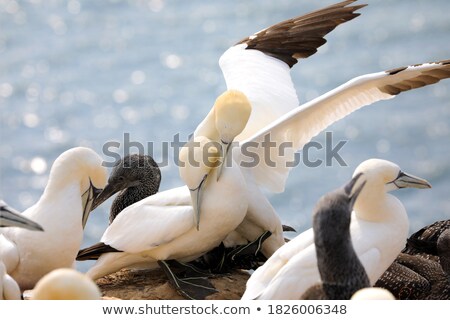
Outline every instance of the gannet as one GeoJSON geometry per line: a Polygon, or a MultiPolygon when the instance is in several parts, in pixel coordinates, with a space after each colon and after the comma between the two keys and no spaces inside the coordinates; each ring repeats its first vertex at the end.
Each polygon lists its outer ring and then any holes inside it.
{"type": "MultiPolygon", "coordinates": [[[[220,133],[222,124],[217,116],[216,103],[194,132],[194,136],[202,135],[222,144],[223,155],[225,159],[234,141],[238,144],[246,140],[248,143],[244,150],[248,149],[252,144],[251,138],[260,130],[299,105],[298,99],[290,75],[290,68],[296,64],[298,59],[306,58],[317,52],[317,48],[326,43],[324,36],[340,25],[360,15],[354,12],[366,5],[349,6],[354,0],[341,2],[307,14],[281,22],[258,32],[240,41],[225,52],[218,60],[225,79],[228,91],[235,90],[244,94],[251,103],[253,110],[247,125],[243,131],[232,140],[220,133]]],[[[246,178],[249,193],[253,195],[249,200],[249,210],[243,222],[237,229],[225,242],[229,246],[253,241],[266,231],[271,232],[271,236],[263,242],[262,252],[267,258],[284,243],[283,232],[281,222],[274,209],[261,189],[266,188],[271,189],[270,185],[258,178],[262,174],[257,170],[249,170],[247,165],[242,171],[246,178]]],[[[258,158],[264,162],[267,149],[259,146],[258,158]]],[[[234,153],[237,161],[242,156],[241,149],[234,153]]],[[[273,176],[278,173],[268,173],[273,176]]]]}
{"type": "Polygon", "coordinates": [[[378,288],[373,287],[369,288],[364,288],[357,291],[351,298],[351,300],[395,300],[395,298],[392,294],[392,293],[385,289],[381,288],[378,288]]]}
{"type": "MultiPolygon", "coordinates": [[[[354,176],[360,173],[364,174],[365,185],[354,205],[354,209],[351,219],[350,232],[353,246],[358,257],[366,271],[372,286],[394,260],[402,249],[406,241],[409,225],[406,210],[398,199],[387,192],[403,188],[430,188],[431,186],[427,181],[405,173],[395,164],[385,160],[371,159],[363,162],[355,169],[354,176]]],[[[255,271],[247,282],[247,287],[242,299],[298,299],[311,286],[320,281],[315,250],[313,229],[309,229],[281,247],[266,263],[255,271]]]]}
{"type": "MultiPolygon", "coordinates": [[[[159,187],[161,179],[161,174],[158,166],[150,156],[134,154],[125,156],[116,163],[109,177],[108,182],[103,191],[93,202],[93,210],[113,194],[119,192],[112,204],[110,210],[110,224],[114,219],[122,210],[130,205],[156,193],[159,187]]],[[[201,266],[206,270],[214,270],[215,273],[222,273],[234,269],[252,269],[266,260],[259,254],[260,244],[269,235],[265,234],[261,239],[257,239],[256,244],[248,244],[244,240],[245,248],[236,245],[239,241],[228,239],[232,237],[226,236],[231,247],[224,248],[220,246],[208,253],[206,258],[194,262],[196,266],[201,266]],[[214,261],[210,258],[214,255],[214,261]],[[220,269],[215,267],[220,265],[220,269]]],[[[76,260],[82,261],[87,260],[97,260],[99,256],[98,245],[97,245],[80,250],[76,260]]],[[[283,226],[283,231],[296,231],[288,226],[283,226]]],[[[185,197],[190,197],[189,190],[185,197]]]]}
{"type": "MultiPolygon", "coordinates": [[[[24,217],[16,210],[7,205],[3,200],[0,200],[0,227],[19,227],[33,231],[43,231],[42,227],[38,224],[24,217]]],[[[21,292],[19,287],[15,280],[11,276],[7,274],[5,266],[0,257],[0,300],[17,300],[21,299],[21,292]]]]}
{"type": "Polygon", "coordinates": [[[199,136],[191,142],[198,147],[183,147],[179,155],[185,165],[180,166],[180,174],[185,182],[188,193],[188,201],[183,197],[178,196],[184,193],[177,188],[161,192],[146,198],[124,209],[106,230],[96,248],[100,255],[96,263],[87,273],[92,279],[96,279],[107,274],[117,271],[124,267],[145,266],[149,268],[156,267],[156,261],[177,260],[183,262],[192,261],[220,244],[225,237],[240,224],[247,210],[247,193],[244,179],[239,168],[235,166],[225,167],[218,182],[216,163],[220,156],[219,151],[209,139],[199,136]],[[191,194],[195,200],[191,201],[191,194]]]}
{"type": "Polygon", "coordinates": [[[0,258],[6,266],[7,271],[17,282],[23,291],[32,288],[41,277],[54,269],[64,267],[72,267],[75,258],[82,241],[83,229],[87,221],[93,201],[106,183],[107,171],[102,165],[102,159],[91,149],[80,147],[69,150],[61,154],[55,161],[51,169],[48,182],[43,194],[36,204],[25,211],[22,214],[43,226],[44,232],[30,232],[26,230],[15,228],[8,228],[0,232],[0,258]]]}
{"type": "Polygon", "coordinates": [[[108,182],[103,191],[94,201],[92,206],[92,210],[116,193],[119,192],[112,204],[110,209],[109,222],[111,224],[118,214],[125,208],[132,204],[158,192],[161,180],[161,172],[158,165],[150,155],[131,154],[125,156],[116,162],[112,171],[108,179],[108,182]]]}
{"type": "Polygon", "coordinates": [[[353,188],[359,179],[364,180],[363,174],[359,173],[345,186],[327,194],[318,201],[314,210],[313,219],[314,243],[321,282],[310,288],[302,295],[301,299],[316,300],[349,300],[355,292],[363,288],[370,287],[369,279],[364,268],[356,254],[352,244],[350,233],[350,222],[353,206],[364,186],[365,182],[359,184],[357,189],[353,188]]]}
{"type": "Polygon", "coordinates": [[[376,282],[375,286],[385,288],[392,292],[397,299],[404,300],[410,300],[414,299],[423,300],[446,300],[450,299],[450,227],[449,220],[444,221],[439,221],[429,226],[423,228],[409,237],[407,245],[391,265],[376,282]]]}
{"type": "Polygon", "coordinates": [[[60,268],[52,271],[47,274],[38,281],[31,294],[31,300],[100,300],[102,295],[97,285],[87,276],[75,270],[67,268],[60,268]]]}
{"type": "MultiPolygon", "coordinates": [[[[98,258],[97,262],[86,274],[95,279],[119,270],[124,267],[153,268],[157,266],[155,262],[159,260],[178,259],[184,262],[193,260],[215,247],[242,222],[243,217],[234,228],[229,229],[228,224],[236,221],[225,217],[240,216],[242,207],[248,208],[246,185],[239,167],[231,166],[225,170],[229,178],[226,182],[217,181],[217,174],[218,168],[212,168],[210,176],[206,181],[204,170],[210,168],[204,166],[204,157],[203,150],[205,145],[212,146],[211,150],[218,150],[218,144],[202,136],[197,136],[189,144],[183,147],[180,153],[180,175],[185,182],[186,186],[165,191],[146,198],[124,209],[104,233],[99,243],[79,252],[78,260],[98,258]],[[200,227],[200,212],[211,210],[221,212],[225,209],[209,209],[220,203],[219,199],[228,199],[224,208],[228,207],[237,211],[225,214],[222,225],[219,219],[215,223],[221,224],[222,232],[216,231],[215,236],[210,238],[201,245],[194,243],[209,235],[206,227],[200,227]],[[148,237],[148,231],[159,227],[152,219],[159,219],[164,220],[161,230],[156,231],[153,240],[142,244],[142,239],[148,237]],[[181,241],[189,241],[190,247],[183,253],[176,246],[177,254],[173,252],[173,244],[181,241]],[[199,230],[188,233],[187,240],[178,240],[179,236],[190,230],[192,224],[185,220],[192,215],[192,221],[199,230]],[[204,208],[200,208],[200,203],[204,197],[203,193],[208,193],[210,201],[204,204],[204,208]],[[203,173],[199,182],[191,182],[192,178],[197,178],[198,172],[203,173]],[[221,186],[231,189],[222,191],[222,195],[218,192],[221,186]],[[150,223],[144,229],[144,221],[150,223]],[[166,216],[163,211],[174,214],[166,216]],[[197,189],[199,183],[202,182],[202,187],[197,189]],[[123,232],[129,232],[128,236],[124,236],[123,232]],[[235,194],[240,191],[233,199],[231,194],[235,194]],[[177,220],[176,216],[180,216],[181,221],[177,220]],[[131,222],[139,221],[139,225],[131,222]],[[215,194],[217,199],[212,200],[215,194]],[[216,183],[211,182],[216,178],[216,183]],[[237,185],[232,185],[233,180],[237,185]],[[228,232],[223,235],[224,230],[228,232]],[[220,241],[216,243],[220,236],[220,241]]],[[[223,125],[221,133],[232,138],[243,130],[251,113],[251,106],[242,94],[234,92],[226,92],[216,104],[217,112],[223,125]],[[225,125],[232,122],[233,126],[225,125]],[[237,116],[240,121],[234,121],[237,116]]],[[[101,193],[98,198],[106,200],[101,193]]],[[[94,204],[99,205],[99,201],[94,204]]]]}

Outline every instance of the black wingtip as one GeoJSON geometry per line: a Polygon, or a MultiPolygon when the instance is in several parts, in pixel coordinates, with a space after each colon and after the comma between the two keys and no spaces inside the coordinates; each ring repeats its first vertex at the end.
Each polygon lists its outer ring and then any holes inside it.
{"type": "Polygon", "coordinates": [[[238,42],[237,44],[247,44],[246,49],[255,49],[284,62],[290,67],[294,66],[300,58],[306,58],[316,53],[318,48],[327,42],[324,37],[339,25],[348,21],[352,20],[360,15],[360,13],[354,12],[366,6],[367,4],[358,5],[346,7],[356,1],[344,1],[297,17],[286,20],[276,24],[238,42]]]}
{"type": "Polygon", "coordinates": [[[76,259],[78,261],[97,260],[102,254],[116,252],[121,252],[121,251],[114,248],[101,242],[84,249],[81,249],[78,253],[76,259]]]}

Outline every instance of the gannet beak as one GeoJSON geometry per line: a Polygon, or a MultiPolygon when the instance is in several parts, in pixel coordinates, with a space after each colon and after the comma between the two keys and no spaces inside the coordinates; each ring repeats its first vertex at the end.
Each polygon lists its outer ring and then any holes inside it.
{"type": "Polygon", "coordinates": [[[95,210],[95,209],[112,196],[117,192],[123,189],[121,185],[108,183],[105,187],[98,195],[94,200],[92,203],[92,206],[91,211],[95,210]]]}
{"type": "Polygon", "coordinates": [[[221,141],[222,157],[221,162],[218,168],[217,175],[217,181],[219,181],[219,179],[222,173],[223,167],[227,161],[227,156],[230,148],[232,144],[232,140],[231,142],[224,142],[222,139],[221,141]]]}
{"type": "Polygon", "coordinates": [[[398,189],[405,188],[418,188],[420,189],[431,188],[431,184],[426,180],[400,171],[400,172],[397,178],[393,181],[391,183],[395,185],[398,189]]]}
{"type": "Polygon", "coordinates": [[[200,211],[202,198],[204,181],[205,183],[207,176],[206,174],[204,177],[197,188],[193,189],[189,189],[191,194],[192,204],[193,209],[194,213],[194,222],[196,226],[197,230],[199,230],[200,218],[200,211]]]}
{"type": "Polygon", "coordinates": [[[88,189],[82,196],[82,202],[84,206],[83,209],[82,222],[83,230],[86,224],[90,213],[94,208],[94,203],[102,191],[102,189],[98,189],[93,185],[91,179],[90,181],[90,185],[88,189]]]}
{"type": "Polygon", "coordinates": [[[44,229],[38,224],[24,217],[19,212],[12,208],[8,206],[3,206],[2,211],[0,215],[0,226],[15,227],[19,227],[34,231],[44,231],[44,229]]]}

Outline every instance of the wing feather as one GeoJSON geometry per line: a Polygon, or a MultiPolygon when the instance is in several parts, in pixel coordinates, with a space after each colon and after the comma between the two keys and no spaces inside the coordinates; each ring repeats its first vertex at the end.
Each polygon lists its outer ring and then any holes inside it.
{"type": "Polygon", "coordinates": [[[245,167],[251,166],[255,179],[258,184],[273,192],[283,192],[287,177],[294,161],[295,152],[299,150],[315,136],[324,130],[330,125],[362,107],[380,100],[390,99],[402,92],[428,85],[450,77],[450,64],[448,60],[439,62],[416,65],[387,71],[364,75],[353,79],[331,91],[291,111],[267,126],[250,138],[241,142],[241,152],[238,156],[238,163],[245,167]],[[267,149],[268,144],[263,141],[270,141],[274,147],[267,149]]]}
{"type": "Polygon", "coordinates": [[[242,91],[249,99],[252,105],[252,113],[246,127],[242,133],[236,137],[234,141],[241,141],[248,138],[264,127],[299,105],[298,98],[290,76],[290,68],[301,58],[307,58],[316,52],[319,47],[326,43],[325,36],[339,25],[360,15],[354,12],[366,5],[348,6],[356,0],[347,0],[298,17],[286,20],[276,24],[242,40],[225,52],[221,57],[219,61],[228,89],[236,89],[242,91]]]}
{"type": "Polygon", "coordinates": [[[165,191],[149,197],[138,202],[124,209],[121,213],[106,230],[100,241],[118,250],[130,253],[137,253],[152,249],[168,242],[178,237],[194,227],[194,221],[189,190],[185,187],[181,187],[165,191]]]}

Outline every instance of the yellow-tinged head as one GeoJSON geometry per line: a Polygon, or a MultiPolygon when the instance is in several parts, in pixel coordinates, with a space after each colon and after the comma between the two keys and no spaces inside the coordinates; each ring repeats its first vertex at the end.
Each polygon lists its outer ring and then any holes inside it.
{"type": "Polygon", "coordinates": [[[87,276],[75,270],[62,268],[54,270],[40,279],[33,290],[31,300],[97,300],[101,299],[101,292],[95,283],[87,276]]]}
{"type": "Polygon", "coordinates": [[[252,110],[251,105],[247,97],[241,92],[237,90],[227,90],[217,98],[214,106],[215,114],[215,121],[216,129],[218,130],[220,139],[224,144],[228,144],[232,142],[236,136],[242,132],[246,126],[252,110]]]}
{"type": "Polygon", "coordinates": [[[252,107],[247,97],[241,92],[237,90],[228,90],[218,97],[214,105],[215,119],[215,125],[218,133],[222,151],[222,163],[219,168],[217,176],[217,180],[219,179],[224,165],[226,162],[227,156],[234,138],[242,132],[247,124],[251,113],[252,107]]]}

